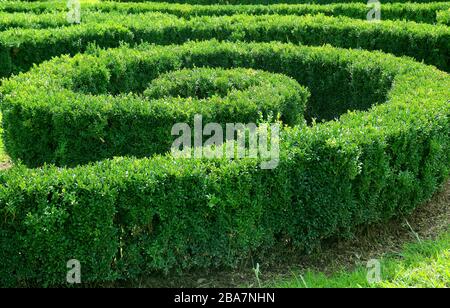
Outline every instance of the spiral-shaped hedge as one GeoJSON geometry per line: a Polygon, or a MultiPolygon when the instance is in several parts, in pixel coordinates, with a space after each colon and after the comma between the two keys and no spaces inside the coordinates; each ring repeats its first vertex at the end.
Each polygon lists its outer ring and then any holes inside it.
{"type": "Polygon", "coordinates": [[[135,278],[153,272],[234,266],[250,255],[259,258],[281,244],[308,250],[327,238],[351,235],[356,228],[408,213],[434,193],[449,176],[450,156],[450,76],[437,68],[408,58],[388,54],[407,55],[448,70],[448,27],[397,21],[376,23],[326,16],[207,16],[184,19],[161,13],[126,15],[91,11],[92,21],[82,25],[60,28],[8,30],[0,33],[0,42],[7,42],[16,33],[16,53],[7,51],[9,68],[0,66],[5,74],[28,69],[33,61],[41,62],[61,53],[77,54],[58,57],[2,82],[0,89],[5,145],[12,159],[24,163],[0,174],[0,285],[16,285],[30,282],[45,285],[65,283],[68,259],[81,260],[83,282],[101,282],[135,278]],[[285,125],[281,132],[279,165],[271,170],[260,169],[260,159],[185,159],[165,154],[171,145],[170,128],[177,122],[191,123],[195,114],[202,114],[206,122],[254,122],[276,118],[285,125]],[[119,39],[130,44],[112,49],[86,48],[94,40],[100,47],[119,46],[119,39]],[[214,39],[200,42],[185,42],[190,39],[214,39]],[[95,23],[96,17],[104,18],[105,23],[95,23]],[[344,49],[339,47],[356,47],[369,50],[344,49]]]}
{"type": "Polygon", "coordinates": [[[278,115],[286,125],[298,125],[303,118],[308,92],[293,80],[284,76],[251,70],[189,70],[165,75],[153,80],[157,74],[182,68],[177,57],[145,58],[139,66],[124,72],[120,65],[131,66],[132,62],[121,63],[95,57],[77,56],[69,61],[65,58],[50,65],[43,65],[29,73],[35,76],[28,84],[26,92],[16,93],[17,84],[5,82],[3,89],[3,113],[5,134],[4,140],[12,159],[20,159],[29,166],[34,167],[47,163],[71,166],[116,156],[131,155],[142,157],[169,151],[172,143],[171,128],[176,123],[189,123],[193,126],[194,115],[201,114],[205,123],[248,123],[278,115]],[[144,91],[143,95],[122,95],[112,98],[111,94],[144,91]],[[174,78],[181,83],[173,83],[174,78]]]}

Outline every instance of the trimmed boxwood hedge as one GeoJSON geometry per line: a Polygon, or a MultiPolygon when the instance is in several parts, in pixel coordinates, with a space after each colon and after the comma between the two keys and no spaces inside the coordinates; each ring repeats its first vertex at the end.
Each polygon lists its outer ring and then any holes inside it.
{"type": "MultiPolygon", "coordinates": [[[[326,5],[303,4],[293,5],[280,4],[270,5],[201,5],[154,3],[119,3],[104,2],[100,3],[88,4],[83,6],[83,10],[97,10],[105,12],[139,13],[150,12],[159,12],[171,14],[188,19],[197,16],[218,16],[242,14],[253,15],[264,15],[268,14],[287,15],[291,15],[324,14],[328,16],[343,16],[358,19],[366,20],[367,14],[369,10],[366,3],[341,3],[326,5]]],[[[382,20],[404,20],[434,24],[436,23],[436,11],[445,10],[450,8],[450,2],[435,2],[431,3],[384,3],[382,9],[382,20]]]]}
{"type": "Polygon", "coordinates": [[[321,45],[327,42],[338,47],[380,50],[398,55],[407,55],[450,72],[450,28],[445,26],[435,26],[411,22],[387,21],[380,23],[373,23],[341,17],[337,18],[320,15],[312,16],[282,16],[274,15],[254,16],[240,15],[221,17],[199,17],[188,20],[180,19],[171,15],[151,13],[128,16],[114,13],[110,15],[103,15],[103,21],[55,29],[16,29],[0,32],[0,76],[5,76],[29,69],[32,65],[62,54],[74,54],[85,51],[90,44],[95,43],[103,47],[117,47],[121,42],[136,43],[144,41],[160,44],[184,43],[188,40],[205,40],[215,38],[219,40],[240,41],[279,41],[310,45],[321,45]]]}
{"type": "MultiPolygon", "coordinates": [[[[176,4],[145,2],[147,3],[130,3],[102,2],[100,3],[90,3],[82,4],[83,16],[86,12],[93,11],[131,13],[158,12],[167,13],[186,18],[190,18],[194,16],[218,16],[239,14],[258,15],[270,14],[287,15],[301,15],[322,13],[331,16],[343,16],[365,20],[368,12],[367,3],[339,3],[327,5],[301,4],[296,5],[288,4],[260,5],[202,5],[176,4]]],[[[436,11],[445,10],[450,8],[450,2],[414,3],[383,3],[382,20],[406,20],[433,24],[436,23],[436,11]]],[[[22,2],[15,5],[0,5],[0,10],[11,12],[34,12],[39,13],[51,11],[66,10],[66,4],[61,3],[47,3],[46,7],[41,4],[36,5],[32,4],[24,7],[22,2]]]]}
{"type": "Polygon", "coordinates": [[[443,11],[437,12],[437,20],[439,24],[443,24],[449,26],[450,26],[450,9],[446,11],[443,11]]]}
{"type": "Polygon", "coordinates": [[[63,25],[67,25],[66,14],[62,13],[55,13],[40,15],[33,14],[27,13],[8,13],[0,12],[0,31],[4,31],[13,28],[54,28],[63,25]]]}
{"type": "Polygon", "coordinates": [[[287,125],[300,124],[303,120],[308,91],[286,76],[251,70],[238,69],[228,70],[196,69],[176,72],[179,83],[168,82],[167,78],[172,78],[174,73],[155,79],[161,73],[182,67],[178,58],[166,56],[155,62],[154,57],[144,58],[140,62],[105,59],[100,60],[96,57],[77,56],[72,59],[63,58],[43,65],[27,74],[5,82],[1,88],[3,95],[1,107],[3,116],[4,144],[12,160],[21,160],[31,168],[47,163],[72,166],[115,156],[133,155],[141,158],[156,153],[169,152],[172,143],[171,128],[176,123],[188,123],[193,127],[194,114],[202,114],[204,123],[255,123],[259,119],[266,120],[279,117],[287,125]],[[141,92],[147,87],[143,96],[130,94],[111,96],[122,93],[141,92]],[[195,89],[182,88],[182,82],[191,82],[195,89]],[[131,72],[123,70],[131,65],[136,65],[131,72]],[[27,90],[21,92],[25,80],[27,90]]]}
{"type": "MultiPolygon", "coordinates": [[[[189,105],[200,104],[199,108],[193,111],[203,115],[205,121],[220,123],[256,123],[256,120],[267,122],[274,118],[284,123],[291,126],[303,123],[307,100],[310,95],[308,90],[301,86],[295,81],[283,75],[271,74],[265,72],[238,68],[229,70],[204,68],[195,68],[193,69],[184,69],[163,74],[151,82],[144,92],[144,97],[150,99],[158,99],[162,98],[171,100],[171,103],[181,103],[180,109],[188,98],[189,105]],[[215,116],[208,118],[204,117],[209,114],[215,116]],[[201,105],[212,105],[206,107],[201,105]]],[[[191,106],[183,108],[185,113],[191,106]]],[[[185,119],[192,119],[192,114],[185,119]]]]}
{"type": "MultiPolygon", "coordinates": [[[[67,12],[59,12],[54,12],[38,14],[30,13],[10,13],[0,12],[0,31],[15,29],[11,31],[20,31],[20,29],[49,29],[71,26],[67,20],[67,12]]],[[[119,19],[121,15],[115,14],[104,14],[100,12],[95,12],[90,11],[82,13],[82,23],[102,23],[113,18],[119,19]]]]}
{"type": "Polygon", "coordinates": [[[97,92],[96,84],[107,85],[110,91],[124,92],[136,87],[140,90],[148,86],[148,74],[159,74],[172,70],[202,66],[227,69],[234,68],[255,69],[288,76],[311,90],[310,105],[326,107],[326,97],[337,111],[341,102],[350,102],[367,111],[354,111],[343,114],[339,120],[284,128],[282,132],[280,162],[274,170],[260,170],[258,160],[215,160],[177,159],[166,155],[140,159],[116,158],[70,169],[47,166],[36,169],[17,167],[0,174],[0,284],[4,286],[31,283],[42,285],[65,283],[67,261],[74,258],[81,261],[83,282],[113,281],[139,277],[150,272],[234,266],[251,254],[257,260],[276,245],[290,245],[307,250],[329,237],[351,235],[356,227],[386,220],[394,216],[406,214],[432,195],[449,176],[450,156],[450,76],[432,67],[379,52],[338,49],[330,46],[309,47],[278,43],[223,43],[211,41],[178,46],[143,46],[132,49],[126,47],[110,50],[93,50],[92,54],[54,60],[6,82],[2,88],[2,103],[7,135],[13,134],[8,126],[13,112],[17,121],[23,120],[22,133],[38,132],[43,136],[32,141],[41,143],[44,135],[53,138],[54,130],[43,131],[40,107],[55,101],[55,108],[54,123],[67,123],[67,134],[79,135],[102,126],[102,113],[115,108],[114,100],[102,103],[99,94],[89,101],[99,114],[78,131],[73,131],[77,116],[86,112],[84,108],[73,108],[73,118],[64,117],[64,97],[72,92],[51,93],[48,88],[61,83],[59,68],[61,64],[69,81],[80,68],[85,73],[78,83],[84,91],[97,92]],[[137,76],[147,80],[135,86],[120,80],[131,80],[137,76]],[[47,81],[38,88],[39,78],[47,81]]]}
{"type": "Polygon", "coordinates": [[[36,2],[14,1],[8,1],[2,0],[4,1],[0,1],[0,11],[13,13],[16,12],[29,12],[36,13],[51,12],[61,10],[66,10],[67,6],[67,2],[57,1],[36,2]]]}
{"type": "MultiPolygon", "coordinates": [[[[109,12],[117,12],[131,14],[151,12],[158,12],[171,14],[188,19],[197,16],[218,16],[242,14],[251,15],[264,15],[268,14],[289,15],[324,14],[328,16],[344,16],[353,18],[366,20],[368,11],[367,3],[339,3],[326,5],[314,4],[285,4],[263,5],[200,5],[157,3],[150,2],[139,3],[99,2],[101,3],[83,3],[82,6],[83,17],[92,11],[109,12]]],[[[382,20],[405,20],[423,23],[435,24],[437,22],[436,17],[436,12],[450,9],[450,2],[414,3],[384,3],[382,11],[382,20]]],[[[12,13],[17,12],[24,12],[40,14],[43,13],[53,13],[67,10],[66,3],[62,2],[43,2],[35,3],[13,2],[0,3],[0,11],[12,13]]]]}

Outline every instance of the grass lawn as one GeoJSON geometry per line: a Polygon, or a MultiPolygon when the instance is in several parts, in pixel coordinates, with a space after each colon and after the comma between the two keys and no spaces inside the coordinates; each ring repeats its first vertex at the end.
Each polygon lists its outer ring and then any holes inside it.
{"type": "Polygon", "coordinates": [[[326,288],[330,287],[334,288],[375,287],[387,288],[428,287],[450,287],[450,232],[446,232],[435,240],[429,240],[406,244],[403,250],[396,255],[386,256],[380,260],[381,267],[381,281],[378,283],[368,283],[367,276],[368,271],[366,267],[360,266],[351,271],[341,270],[330,276],[315,271],[297,272],[292,272],[292,278],[276,280],[272,283],[266,285],[267,287],[284,288],[326,288]]]}

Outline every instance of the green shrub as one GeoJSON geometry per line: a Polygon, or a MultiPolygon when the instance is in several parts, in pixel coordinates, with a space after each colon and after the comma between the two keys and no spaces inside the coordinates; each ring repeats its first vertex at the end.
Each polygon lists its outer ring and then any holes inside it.
{"type": "MultiPolygon", "coordinates": [[[[146,2],[147,3],[117,3],[103,2],[83,5],[83,10],[99,10],[105,12],[140,13],[149,12],[159,12],[172,14],[184,18],[191,18],[197,16],[219,16],[240,14],[255,15],[275,14],[280,15],[298,15],[317,14],[321,13],[330,16],[345,16],[347,17],[366,20],[368,11],[367,3],[339,3],[327,5],[302,4],[294,5],[279,4],[269,5],[204,5],[200,6],[185,4],[174,4],[146,2]]],[[[443,10],[450,8],[450,3],[446,2],[435,2],[431,3],[383,3],[382,12],[382,20],[406,20],[432,24],[436,23],[436,11],[443,10]]]]}
{"type": "MultiPolygon", "coordinates": [[[[39,14],[18,12],[20,13],[10,13],[0,12],[0,31],[15,29],[11,31],[20,31],[20,29],[52,29],[56,32],[58,27],[67,27],[71,26],[67,19],[67,12],[55,12],[45,13],[39,14]]],[[[89,11],[82,13],[82,23],[102,23],[114,18],[118,19],[122,15],[112,13],[108,14],[103,14],[102,12],[89,11]]]]}
{"type": "MultiPolygon", "coordinates": [[[[64,283],[67,260],[74,258],[82,262],[82,281],[93,282],[135,278],[150,272],[234,266],[251,254],[256,261],[276,245],[284,244],[307,250],[329,237],[351,235],[356,227],[377,222],[408,213],[433,194],[449,176],[450,156],[450,106],[448,102],[449,75],[429,66],[381,53],[323,47],[309,47],[278,43],[221,43],[213,41],[165,47],[145,45],[131,49],[126,47],[53,60],[27,73],[13,78],[2,85],[2,103],[6,135],[36,133],[33,143],[44,145],[44,135],[50,139],[63,131],[43,128],[51,119],[41,108],[54,103],[53,123],[67,123],[67,133],[76,136],[96,130],[103,121],[102,112],[114,109],[114,102],[102,100],[103,91],[145,90],[153,79],[147,94],[160,96],[160,87],[167,85],[161,94],[191,93],[184,82],[166,83],[171,78],[198,78],[205,71],[169,71],[199,67],[224,68],[250,68],[285,75],[308,87],[311,92],[310,105],[325,113],[328,100],[331,109],[344,113],[339,120],[285,128],[281,134],[280,166],[272,170],[260,170],[258,160],[214,160],[178,159],[168,156],[139,159],[131,158],[116,158],[70,169],[47,166],[37,169],[15,168],[0,174],[0,245],[0,285],[21,285],[32,282],[48,285],[64,283]],[[99,111],[79,130],[72,130],[76,117],[89,109],[99,111]],[[90,91],[89,101],[78,101],[69,88],[79,84],[79,91],[90,91]],[[120,81],[148,75],[154,74],[137,84],[120,81]],[[73,120],[64,118],[65,108],[72,103],[73,120]],[[345,113],[344,103],[353,104],[353,109],[370,109],[345,113]],[[62,84],[68,87],[66,91],[48,91],[62,84]],[[21,129],[8,125],[22,121],[21,129]],[[75,100],[65,103],[65,96],[72,96],[75,100]]],[[[40,152],[30,144],[30,151],[40,152]]],[[[217,70],[219,75],[231,72],[217,70]]]]}
{"type": "Polygon", "coordinates": [[[439,24],[441,24],[445,25],[450,26],[450,9],[446,11],[443,11],[437,12],[437,20],[439,24]]]}
{"type": "MultiPolygon", "coordinates": [[[[174,4],[154,2],[135,3],[101,2],[99,3],[82,3],[82,17],[92,11],[125,13],[132,14],[151,12],[158,12],[171,14],[188,19],[197,16],[220,16],[241,14],[254,15],[264,15],[268,14],[287,15],[298,15],[317,14],[321,13],[330,16],[344,16],[353,18],[366,20],[368,11],[366,2],[338,3],[325,5],[315,4],[283,4],[261,5],[204,5],[174,4]]],[[[449,9],[450,3],[446,2],[416,3],[387,3],[383,2],[382,15],[382,20],[405,20],[423,23],[436,24],[436,12],[449,9]]],[[[44,13],[55,14],[55,12],[67,10],[66,3],[62,1],[58,2],[37,2],[29,3],[9,1],[7,2],[0,2],[0,11],[12,13],[17,12],[24,12],[40,14],[44,13]]]]}
{"type": "MultiPolygon", "coordinates": [[[[261,71],[257,71],[250,69],[234,69],[228,70],[204,68],[197,68],[193,69],[185,69],[164,74],[153,80],[144,92],[144,97],[152,99],[164,98],[183,104],[188,98],[190,105],[200,104],[194,111],[203,115],[214,114],[207,120],[219,123],[255,123],[259,120],[267,121],[273,118],[279,119],[286,125],[298,125],[304,121],[304,114],[306,110],[306,103],[309,93],[306,89],[299,86],[297,82],[283,75],[271,74],[261,71]]],[[[189,114],[187,119],[192,119],[193,115],[189,114]]],[[[189,110],[189,106],[182,109],[189,110]]]]}
{"type": "Polygon", "coordinates": [[[2,105],[5,145],[14,161],[19,159],[33,168],[45,162],[71,166],[115,156],[133,155],[140,157],[169,151],[172,143],[171,128],[176,123],[187,123],[193,125],[194,114],[202,114],[204,122],[227,123],[256,123],[257,119],[280,115],[286,125],[298,125],[303,118],[308,92],[294,81],[284,76],[249,70],[198,70],[176,72],[177,77],[185,76],[187,81],[198,83],[208,74],[211,85],[204,84],[202,91],[220,94],[205,98],[200,92],[188,99],[167,97],[164,92],[171,90],[166,78],[156,79],[145,92],[147,98],[136,95],[111,96],[111,94],[142,92],[147,84],[160,73],[181,68],[178,58],[162,56],[156,63],[153,57],[143,58],[139,64],[130,59],[105,59],[99,61],[96,57],[77,56],[70,60],[66,58],[46,64],[30,73],[34,76],[33,81],[28,83],[27,90],[22,91],[20,79],[4,82],[2,89],[4,96],[2,105]],[[246,78],[246,82],[236,85],[246,78]]]}
{"type": "Polygon", "coordinates": [[[62,25],[67,23],[65,14],[59,13],[55,14],[51,14],[39,15],[27,13],[8,13],[0,12],[0,31],[4,31],[13,28],[54,28],[62,25]]]}
{"type": "Polygon", "coordinates": [[[153,13],[124,16],[116,13],[109,15],[102,15],[102,22],[88,22],[84,24],[56,29],[40,29],[8,30],[0,33],[0,53],[5,55],[7,66],[0,68],[6,75],[30,69],[32,65],[62,54],[74,54],[85,51],[90,44],[94,43],[103,47],[117,47],[121,42],[136,43],[144,41],[159,44],[167,44],[182,43],[188,40],[205,40],[215,38],[219,40],[240,41],[279,41],[310,45],[321,45],[328,43],[338,47],[380,50],[398,55],[406,55],[435,66],[446,71],[450,71],[450,60],[448,56],[450,48],[450,29],[445,26],[436,26],[396,21],[385,21],[379,24],[345,18],[334,18],[321,15],[313,16],[253,16],[239,15],[228,17],[200,17],[189,20],[180,19],[170,15],[153,13]]]}
{"type": "Polygon", "coordinates": [[[66,263],[73,258],[80,258],[83,265],[83,271],[91,281],[107,281],[113,277],[118,277],[111,270],[112,261],[110,257],[117,253],[118,241],[110,241],[116,236],[118,231],[113,224],[115,210],[113,193],[97,177],[94,170],[80,173],[76,176],[57,169],[39,170],[28,170],[18,167],[12,169],[9,175],[0,175],[3,189],[1,195],[3,201],[9,200],[8,205],[2,204],[0,212],[5,221],[1,223],[0,232],[0,256],[2,260],[0,286],[25,283],[25,279],[41,286],[65,283],[67,270],[66,263]],[[21,177],[26,174],[37,179],[32,185],[28,177],[21,177]],[[10,184],[17,189],[18,195],[6,187],[10,184]],[[20,192],[19,186],[26,189],[20,192]]]}
{"type": "Polygon", "coordinates": [[[59,2],[36,2],[14,1],[0,1],[0,11],[9,12],[13,13],[14,12],[30,12],[39,13],[58,10],[65,10],[67,3],[59,2]]]}

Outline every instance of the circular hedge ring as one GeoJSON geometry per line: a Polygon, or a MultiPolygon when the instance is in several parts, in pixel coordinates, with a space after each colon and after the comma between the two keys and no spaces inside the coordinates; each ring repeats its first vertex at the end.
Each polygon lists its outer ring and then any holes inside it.
{"type": "Polygon", "coordinates": [[[181,68],[181,64],[173,58],[159,59],[155,62],[145,63],[148,58],[143,61],[144,66],[133,71],[115,72],[120,67],[120,63],[102,62],[97,57],[79,56],[63,64],[64,59],[30,72],[36,77],[28,83],[28,91],[18,94],[27,96],[28,103],[18,105],[15,96],[9,97],[10,90],[4,90],[5,96],[3,114],[5,134],[5,144],[12,159],[21,160],[31,168],[47,163],[72,166],[115,156],[131,156],[142,157],[169,152],[173,141],[171,130],[175,123],[186,123],[193,127],[195,114],[201,114],[204,122],[221,123],[252,123],[273,118],[280,119],[287,125],[295,125],[305,121],[303,117],[309,92],[295,81],[287,76],[248,69],[199,69],[183,70],[161,75],[156,74],[181,68]],[[145,90],[143,95],[123,94],[145,90]]]}

